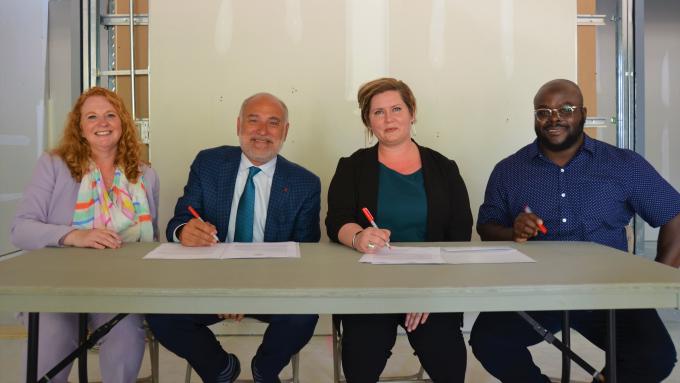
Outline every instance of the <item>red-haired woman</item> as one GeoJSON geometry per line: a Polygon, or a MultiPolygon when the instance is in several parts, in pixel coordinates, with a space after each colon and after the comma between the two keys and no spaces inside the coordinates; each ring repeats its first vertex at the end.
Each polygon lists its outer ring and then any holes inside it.
{"type": "MultiPolygon", "coordinates": [[[[88,90],[79,97],[69,115],[61,141],[56,148],[40,157],[30,182],[18,207],[11,231],[11,240],[14,245],[25,250],[54,246],[89,247],[99,249],[120,247],[123,242],[154,241],[158,238],[157,213],[159,180],[155,172],[140,157],[141,144],[134,123],[121,98],[107,89],[96,87],[88,90]]],[[[100,365],[103,381],[115,383],[134,382],[143,358],[145,333],[142,326],[143,316],[129,314],[100,341],[100,365]]],[[[78,346],[78,314],[66,313],[41,313],[39,333],[38,374],[43,375],[78,346]]],[[[113,314],[89,314],[89,324],[93,329],[113,318],[113,314]]],[[[70,366],[54,378],[52,382],[67,382],[70,366]]],[[[19,318],[26,323],[28,317],[21,313],[19,318]]]]}

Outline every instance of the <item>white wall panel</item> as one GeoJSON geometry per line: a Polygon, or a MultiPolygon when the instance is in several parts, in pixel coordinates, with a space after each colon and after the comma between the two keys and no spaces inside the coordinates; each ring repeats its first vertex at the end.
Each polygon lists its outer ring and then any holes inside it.
{"type": "Polygon", "coordinates": [[[383,75],[400,78],[410,85],[419,100],[415,139],[457,161],[468,186],[475,218],[492,165],[534,139],[531,100],[541,83],[554,78],[576,79],[576,2],[572,0],[546,1],[541,0],[421,1],[393,0],[334,1],[296,0],[281,1],[207,0],[198,2],[152,1],[150,15],[151,79],[151,161],[161,177],[161,226],[166,225],[187,178],[189,164],[200,149],[225,144],[237,145],[236,119],[241,100],[257,91],[269,91],[281,97],[290,107],[291,132],[281,154],[320,175],[323,188],[322,216],[325,216],[325,194],[339,157],[348,155],[366,144],[355,96],[359,84],[383,75]]]}
{"type": "Polygon", "coordinates": [[[15,250],[9,240],[9,232],[16,205],[21,197],[23,189],[30,179],[35,162],[44,148],[46,120],[45,109],[47,25],[48,7],[47,0],[8,0],[0,2],[0,47],[3,58],[0,63],[0,255],[15,250]]]}

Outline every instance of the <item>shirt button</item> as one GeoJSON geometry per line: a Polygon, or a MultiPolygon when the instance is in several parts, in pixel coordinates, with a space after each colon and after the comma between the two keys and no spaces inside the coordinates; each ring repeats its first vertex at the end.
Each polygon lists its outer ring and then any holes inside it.
{"type": "Polygon", "coordinates": [[[561,193],[561,197],[565,197],[567,195],[565,193],[561,193]]]}
{"type": "Polygon", "coordinates": [[[565,170],[564,169],[560,169],[560,170],[563,174],[565,170]]]}
{"type": "Polygon", "coordinates": [[[566,218],[562,218],[562,222],[565,223],[567,222],[567,219],[566,218]]]}

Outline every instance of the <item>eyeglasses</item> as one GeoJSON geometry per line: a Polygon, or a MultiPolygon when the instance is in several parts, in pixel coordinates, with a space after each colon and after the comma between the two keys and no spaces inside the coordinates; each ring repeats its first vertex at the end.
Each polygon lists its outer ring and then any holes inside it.
{"type": "Polygon", "coordinates": [[[550,108],[539,108],[534,111],[535,117],[537,121],[542,122],[546,121],[552,117],[554,111],[557,113],[558,118],[565,119],[572,117],[575,111],[584,107],[568,105],[564,105],[559,108],[554,109],[550,108]]]}

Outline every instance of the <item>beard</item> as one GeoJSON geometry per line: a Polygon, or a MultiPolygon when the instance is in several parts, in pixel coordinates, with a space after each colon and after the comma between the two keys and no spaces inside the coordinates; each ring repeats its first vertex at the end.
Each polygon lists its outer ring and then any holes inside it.
{"type": "MultiPolygon", "coordinates": [[[[570,148],[579,141],[583,134],[584,130],[584,124],[580,123],[574,131],[568,131],[568,135],[562,142],[558,143],[552,143],[547,137],[542,134],[542,130],[550,127],[548,126],[542,127],[535,127],[536,137],[537,135],[537,140],[540,146],[550,151],[555,152],[560,152],[566,150],[570,148]]],[[[557,125],[563,128],[567,128],[567,126],[563,125],[557,125]]]]}
{"type": "Polygon", "coordinates": [[[257,166],[264,164],[276,157],[282,148],[284,142],[282,141],[277,144],[271,138],[255,136],[256,137],[247,137],[239,134],[239,142],[242,151],[250,161],[257,166]],[[250,139],[255,138],[266,140],[269,144],[269,148],[256,148],[255,144],[250,139]]]}

